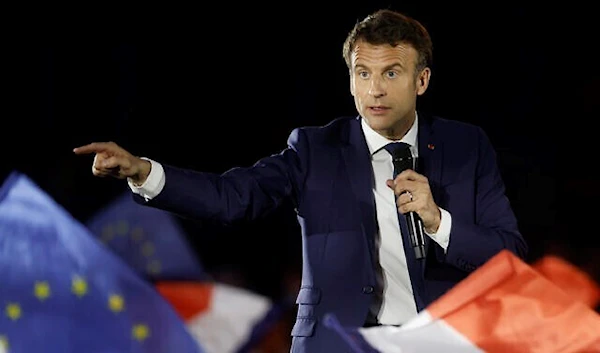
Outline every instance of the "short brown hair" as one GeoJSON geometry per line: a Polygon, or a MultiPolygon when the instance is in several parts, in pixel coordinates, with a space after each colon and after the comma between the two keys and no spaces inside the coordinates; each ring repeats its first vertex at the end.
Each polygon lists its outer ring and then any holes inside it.
{"type": "Polygon", "coordinates": [[[419,21],[398,12],[387,9],[381,9],[369,15],[361,21],[356,23],[354,27],[349,33],[343,45],[343,56],[348,68],[351,68],[351,56],[357,41],[362,40],[374,45],[388,44],[392,46],[395,46],[401,43],[407,43],[414,47],[419,56],[416,68],[418,72],[432,64],[432,40],[427,30],[419,21]]]}

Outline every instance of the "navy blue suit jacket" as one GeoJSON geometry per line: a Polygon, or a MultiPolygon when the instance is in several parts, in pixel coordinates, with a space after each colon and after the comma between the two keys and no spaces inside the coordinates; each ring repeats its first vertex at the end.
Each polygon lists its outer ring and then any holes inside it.
{"type": "MultiPolygon", "coordinates": [[[[174,212],[186,217],[230,223],[261,218],[289,199],[294,205],[301,228],[303,259],[302,283],[297,298],[297,320],[292,331],[292,352],[347,352],[348,347],[335,332],[323,325],[323,314],[333,313],[344,326],[360,326],[364,324],[376,290],[375,257],[374,240],[377,229],[373,191],[373,172],[369,153],[358,117],[348,117],[335,120],[325,126],[296,128],[289,136],[287,148],[280,153],[265,158],[248,168],[234,168],[221,175],[185,170],[165,165],[166,181],[164,190],[149,203],[136,196],[138,202],[174,212]]],[[[419,114],[419,172],[428,178],[435,202],[452,214],[450,242],[446,253],[433,241],[427,241],[427,256],[425,265],[418,265],[411,250],[406,252],[418,306],[421,310],[501,250],[507,249],[524,258],[527,248],[510,205],[498,167],[494,150],[485,133],[478,127],[465,123],[419,114]]]]}

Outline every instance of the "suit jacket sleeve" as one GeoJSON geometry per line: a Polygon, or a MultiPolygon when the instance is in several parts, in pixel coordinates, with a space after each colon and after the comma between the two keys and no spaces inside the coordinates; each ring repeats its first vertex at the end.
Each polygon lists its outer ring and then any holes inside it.
{"type": "Polygon", "coordinates": [[[496,154],[489,139],[482,129],[478,129],[474,174],[474,187],[473,196],[475,204],[473,214],[468,217],[457,217],[453,215],[449,246],[445,255],[442,251],[436,251],[438,257],[445,257],[445,262],[468,271],[474,270],[503,249],[507,249],[524,259],[527,252],[527,245],[519,230],[517,221],[505,192],[505,188],[497,162],[496,154]]]}
{"type": "Polygon", "coordinates": [[[181,216],[197,220],[217,222],[227,224],[256,219],[265,216],[278,207],[289,197],[293,202],[298,194],[297,188],[303,178],[301,164],[298,152],[303,141],[301,131],[297,129],[290,134],[288,141],[288,147],[280,153],[261,159],[250,167],[236,167],[222,174],[201,172],[167,165],[163,165],[165,173],[165,185],[161,193],[151,200],[147,201],[138,195],[133,195],[136,202],[169,211],[181,216]]]}

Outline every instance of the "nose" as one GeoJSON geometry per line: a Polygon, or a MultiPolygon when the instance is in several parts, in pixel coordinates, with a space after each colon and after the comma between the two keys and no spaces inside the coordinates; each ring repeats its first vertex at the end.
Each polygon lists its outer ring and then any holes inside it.
{"type": "Polygon", "coordinates": [[[383,81],[383,80],[374,77],[370,82],[369,90],[368,93],[373,96],[373,97],[378,98],[385,96],[385,85],[383,81]]]}

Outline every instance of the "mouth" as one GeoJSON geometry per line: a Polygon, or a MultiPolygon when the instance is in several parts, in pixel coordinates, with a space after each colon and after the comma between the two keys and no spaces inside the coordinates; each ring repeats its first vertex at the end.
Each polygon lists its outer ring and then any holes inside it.
{"type": "Polygon", "coordinates": [[[375,113],[381,113],[386,111],[390,109],[389,107],[385,106],[370,106],[369,109],[370,110],[375,113]]]}

